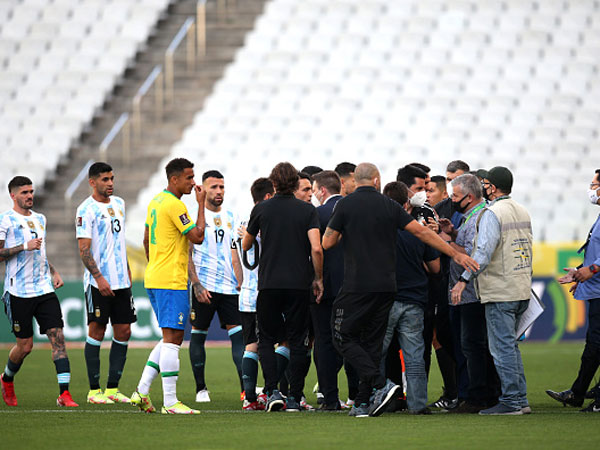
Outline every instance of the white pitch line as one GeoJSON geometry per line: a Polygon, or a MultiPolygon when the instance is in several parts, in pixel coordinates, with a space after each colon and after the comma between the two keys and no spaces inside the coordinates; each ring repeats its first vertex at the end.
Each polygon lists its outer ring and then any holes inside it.
{"type": "MultiPolygon", "coordinates": [[[[96,410],[74,409],[53,409],[19,410],[0,410],[0,414],[15,414],[38,413],[59,413],[82,414],[136,414],[143,415],[142,411],[112,410],[113,411],[105,410],[96,410]]],[[[245,411],[237,410],[201,410],[201,414],[219,414],[242,413],[245,411]]]]}

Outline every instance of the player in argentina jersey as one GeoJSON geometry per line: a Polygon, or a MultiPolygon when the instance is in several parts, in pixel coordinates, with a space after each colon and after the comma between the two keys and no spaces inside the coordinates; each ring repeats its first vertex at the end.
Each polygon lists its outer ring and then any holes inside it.
{"type": "MultiPolygon", "coordinates": [[[[242,222],[238,230],[238,237],[236,248],[242,262],[243,280],[239,296],[239,308],[245,349],[242,361],[242,377],[245,396],[242,408],[246,410],[264,410],[266,403],[266,395],[257,396],[256,390],[258,371],[258,344],[256,316],[256,304],[258,293],[258,260],[260,252],[260,236],[257,237],[252,248],[246,252],[241,249],[241,239],[246,229],[247,222],[242,222]]],[[[267,178],[259,178],[253,182],[250,190],[255,205],[262,201],[270,199],[274,194],[273,183],[267,178]]]]}
{"type": "Polygon", "coordinates": [[[205,380],[205,364],[206,360],[205,343],[207,332],[215,312],[217,311],[221,327],[227,329],[232,345],[232,355],[240,380],[240,387],[243,392],[242,374],[243,338],[238,306],[238,294],[242,281],[242,272],[240,260],[235,249],[236,229],[236,218],[233,212],[222,208],[225,190],[223,176],[219,171],[211,170],[203,174],[203,188],[206,193],[205,206],[205,238],[201,245],[190,244],[189,274],[191,286],[190,292],[191,304],[190,316],[192,331],[189,353],[196,384],[196,402],[211,402],[205,380]]]}
{"type": "Polygon", "coordinates": [[[85,268],[84,275],[84,288],[87,308],[88,328],[84,353],[87,369],[90,388],[87,398],[88,403],[100,404],[129,403],[130,399],[119,391],[118,386],[125,364],[129,338],[131,334],[131,324],[137,320],[131,292],[131,276],[127,260],[124,228],[125,216],[125,204],[121,198],[113,196],[114,184],[114,175],[111,166],[103,162],[96,162],[89,168],[88,181],[93,193],[77,208],[76,219],[76,233],[81,259],[85,268]],[[105,392],[100,387],[100,348],[109,318],[113,329],[113,337],[110,349],[108,379],[105,392]]]}
{"type": "Polygon", "coordinates": [[[33,183],[28,177],[18,176],[9,181],[8,188],[14,208],[0,215],[0,261],[6,261],[6,274],[2,299],[5,305],[5,311],[16,338],[16,344],[10,351],[5,369],[0,378],[2,396],[7,406],[17,406],[17,400],[14,389],[14,378],[25,358],[31,352],[33,345],[33,317],[37,321],[40,333],[46,334],[50,342],[60,390],[57,406],[77,407],[69,392],[70,374],[70,365],[65,346],[63,330],[64,325],[59,301],[54,291],[64,285],[58,271],[47,261],[45,243],[46,219],[43,215],[32,211],[34,194],[33,183]]]}

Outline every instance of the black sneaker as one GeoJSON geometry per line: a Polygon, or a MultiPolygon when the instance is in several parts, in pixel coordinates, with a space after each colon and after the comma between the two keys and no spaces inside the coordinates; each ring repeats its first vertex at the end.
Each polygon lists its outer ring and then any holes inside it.
{"type": "Polygon", "coordinates": [[[398,392],[401,388],[388,379],[385,384],[382,388],[378,389],[374,392],[371,404],[369,415],[373,417],[376,417],[380,415],[384,412],[387,405],[394,399],[398,392]]]}
{"type": "Polygon", "coordinates": [[[486,409],[486,406],[473,404],[466,401],[463,401],[456,407],[452,409],[448,410],[448,413],[455,414],[478,414],[480,410],[486,409]]]}
{"type": "Polygon", "coordinates": [[[302,410],[303,409],[298,401],[297,402],[293,396],[288,396],[286,400],[286,412],[298,412],[302,410]]]}
{"type": "Polygon", "coordinates": [[[546,390],[546,393],[552,398],[560,402],[565,406],[567,405],[575,407],[580,407],[583,405],[584,399],[583,397],[578,397],[570,390],[566,390],[561,392],[557,392],[550,390],[546,390]]]}
{"type": "Polygon", "coordinates": [[[385,410],[386,414],[387,413],[399,412],[407,410],[407,403],[406,399],[401,396],[395,396],[389,403],[385,410]]]}
{"type": "Polygon", "coordinates": [[[347,414],[351,417],[355,417],[360,418],[365,417],[369,417],[369,406],[365,403],[363,403],[358,406],[353,405],[349,413],[347,414]]]}
{"type": "Polygon", "coordinates": [[[594,399],[598,397],[600,397],[600,383],[598,384],[597,384],[585,394],[585,398],[588,399],[594,399]]]}
{"type": "Polygon", "coordinates": [[[340,406],[339,400],[337,403],[331,404],[322,403],[318,409],[317,410],[317,411],[326,412],[330,412],[341,411],[342,409],[341,404],[340,406]]]}
{"type": "Polygon", "coordinates": [[[273,390],[273,391],[267,400],[266,407],[266,412],[275,412],[284,409],[286,405],[284,400],[281,394],[278,390],[273,390]]]}
{"type": "Polygon", "coordinates": [[[430,408],[437,408],[448,411],[453,409],[457,407],[458,405],[458,398],[451,399],[442,395],[437,401],[430,403],[432,404],[426,405],[430,408]]]}
{"type": "Polygon", "coordinates": [[[599,413],[600,411],[600,402],[596,401],[593,402],[585,408],[580,410],[580,412],[588,412],[599,413]]]}

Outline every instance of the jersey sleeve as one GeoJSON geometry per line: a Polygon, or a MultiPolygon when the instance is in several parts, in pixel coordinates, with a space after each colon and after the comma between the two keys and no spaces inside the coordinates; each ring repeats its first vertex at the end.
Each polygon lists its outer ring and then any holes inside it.
{"type": "Polygon", "coordinates": [[[318,213],[316,209],[317,208],[312,207],[312,209],[308,226],[307,230],[313,229],[316,228],[320,230],[320,223],[318,213]]]}
{"type": "Polygon", "coordinates": [[[435,249],[429,245],[425,245],[425,249],[423,257],[423,260],[426,262],[432,261],[440,257],[440,253],[435,249]]]}
{"type": "Polygon", "coordinates": [[[248,233],[253,236],[257,236],[260,230],[260,215],[261,207],[259,203],[252,209],[250,217],[247,228],[248,233]]]}
{"type": "Polygon", "coordinates": [[[5,215],[0,215],[0,240],[5,241],[8,233],[8,229],[9,225],[5,215]]]}
{"type": "Polygon", "coordinates": [[[78,208],[76,215],[76,238],[84,238],[91,239],[92,235],[93,221],[94,223],[93,215],[89,214],[90,210],[89,208],[78,208]]]}
{"type": "Polygon", "coordinates": [[[183,202],[179,200],[175,202],[167,209],[167,213],[172,221],[180,232],[185,235],[196,226],[191,220],[188,213],[187,208],[183,202]]]}

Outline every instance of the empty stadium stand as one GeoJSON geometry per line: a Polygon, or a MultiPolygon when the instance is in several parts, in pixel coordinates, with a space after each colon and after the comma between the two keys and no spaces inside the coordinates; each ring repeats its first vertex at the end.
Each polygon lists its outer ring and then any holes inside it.
{"type": "Polygon", "coordinates": [[[567,241],[584,239],[595,211],[588,206],[584,191],[600,156],[597,123],[600,113],[600,84],[597,80],[600,49],[600,7],[598,1],[562,0],[506,0],[502,1],[424,0],[391,1],[383,0],[271,0],[205,104],[139,195],[127,226],[131,237],[142,234],[145,208],[152,196],[164,186],[162,167],[170,157],[185,156],[198,163],[198,171],[217,168],[226,175],[228,205],[246,214],[252,206],[248,188],[255,177],[265,176],[276,162],[288,159],[300,168],[311,163],[330,168],[342,161],[372,161],[381,167],[386,182],[394,179],[397,167],[416,160],[431,165],[435,174],[444,172],[447,161],[464,158],[474,169],[505,164],[517,176],[514,195],[532,211],[536,241],[567,241]]]}

